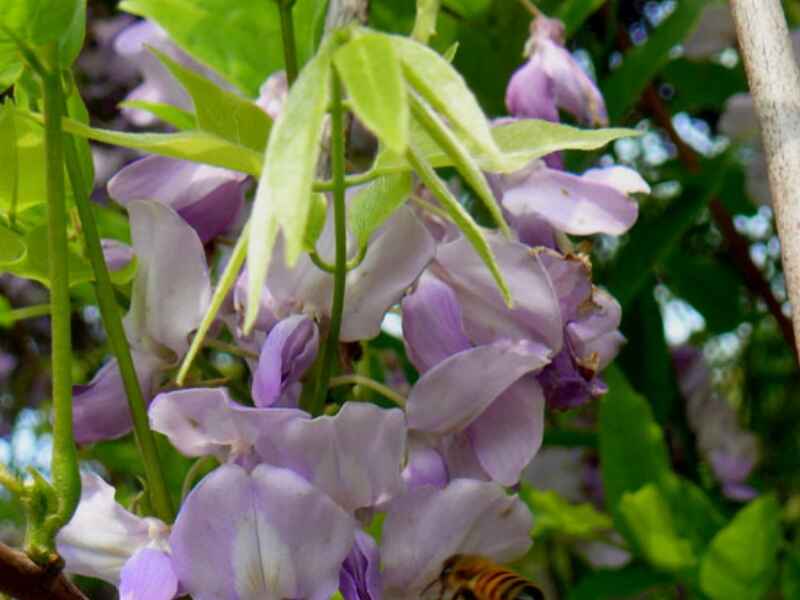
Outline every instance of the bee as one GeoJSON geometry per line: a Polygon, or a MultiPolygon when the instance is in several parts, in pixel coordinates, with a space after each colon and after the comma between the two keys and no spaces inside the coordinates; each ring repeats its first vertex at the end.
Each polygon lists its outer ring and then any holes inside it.
{"type": "Polygon", "coordinates": [[[458,554],[446,560],[438,578],[423,590],[423,594],[438,583],[440,588],[439,600],[443,600],[446,596],[451,600],[546,600],[543,592],[531,582],[512,571],[482,556],[458,554]]]}

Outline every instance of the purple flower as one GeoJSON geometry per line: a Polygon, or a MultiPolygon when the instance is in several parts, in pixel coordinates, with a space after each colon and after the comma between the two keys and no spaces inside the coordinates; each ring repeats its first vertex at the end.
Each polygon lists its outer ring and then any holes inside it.
{"type": "Polygon", "coordinates": [[[350,552],[342,565],[339,577],[339,590],[345,600],[381,600],[383,596],[382,576],[379,567],[380,559],[377,545],[372,537],[360,530],[356,530],[355,541],[350,552]]]}
{"type": "Polygon", "coordinates": [[[533,162],[529,167],[512,175],[494,177],[495,190],[509,216],[510,223],[518,232],[521,241],[530,245],[543,245],[554,248],[554,230],[573,235],[590,235],[600,233],[620,235],[626,232],[634,223],[638,215],[638,204],[627,196],[632,193],[649,193],[650,188],[638,173],[626,167],[616,166],[590,170],[579,176],[549,168],[539,162],[533,162]]]}
{"type": "MultiPolygon", "coordinates": [[[[172,209],[156,202],[140,200],[128,204],[134,251],[138,260],[136,278],[133,285],[130,309],[124,323],[136,370],[146,401],[152,399],[160,379],[160,370],[174,364],[188,351],[189,335],[200,323],[210,298],[210,283],[202,244],[196,234],[172,209]]],[[[80,444],[122,436],[130,430],[131,422],[124,390],[116,359],[112,359],[101,368],[89,384],[76,386],[73,411],[76,439],[80,444]]]]}
{"type": "Polygon", "coordinates": [[[161,521],[152,517],[142,518],[129,512],[114,501],[114,489],[95,474],[83,472],[81,499],[77,510],[68,524],[58,534],[56,539],[58,552],[64,558],[66,572],[102,579],[120,587],[121,597],[132,600],[171,600],[177,593],[178,586],[170,555],[171,550],[168,542],[169,528],[161,521]]]}
{"type": "Polygon", "coordinates": [[[132,261],[134,256],[134,252],[132,248],[126,244],[114,239],[101,239],[103,255],[109,271],[114,272],[124,269],[132,261]]]}
{"type": "MultiPolygon", "coordinates": [[[[443,488],[424,486],[410,491],[392,502],[383,525],[380,551],[383,566],[384,596],[387,600],[420,600],[422,591],[436,581],[445,560],[458,553],[481,554],[502,563],[514,560],[524,555],[530,547],[532,519],[528,508],[514,495],[510,495],[498,484],[457,478],[443,488]]],[[[437,595],[440,591],[434,586],[433,590],[437,595]]]]}
{"type": "Polygon", "coordinates": [[[687,415],[690,426],[696,434],[698,448],[709,463],[716,479],[721,483],[723,494],[732,500],[747,501],[757,495],[757,491],[745,483],[758,461],[759,453],[758,440],[754,434],[743,429],[739,423],[736,411],[712,386],[710,370],[699,349],[689,346],[681,346],[673,350],[673,363],[677,373],[679,386],[687,404],[687,415]]]}
{"type": "Polygon", "coordinates": [[[441,245],[430,271],[421,278],[415,291],[403,301],[403,328],[409,356],[422,375],[409,396],[407,410],[409,430],[427,435],[443,454],[450,477],[467,476],[493,479],[505,485],[512,485],[518,481],[521,470],[531,460],[541,444],[544,399],[541,387],[533,375],[543,368],[562,346],[563,328],[558,300],[546,270],[539,257],[524,245],[492,237],[491,242],[499,263],[511,286],[516,308],[508,309],[479,258],[475,257],[463,239],[441,245]]]}
{"type": "Polygon", "coordinates": [[[156,201],[172,208],[195,229],[202,242],[207,242],[228,228],[242,208],[247,181],[247,175],[224,169],[161,156],[148,156],[125,166],[108,182],[108,192],[111,198],[126,207],[130,201],[145,199],[156,201]]]}
{"type": "Polygon", "coordinates": [[[526,54],[529,58],[528,62],[517,70],[511,78],[506,93],[506,104],[510,114],[516,117],[542,119],[554,122],[559,122],[558,110],[562,109],[571,114],[581,123],[589,125],[607,125],[608,118],[604,101],[597,87],[564,46],[564,27],[560,21],[540,16],[531,23],[531,35],[526,46],[526,54]]]}
{"type": "Polygon", "coordinates": [[[204,478],[188,496],[179,514],[170,537],[174,565],[183,588],[197,600],[216,600],[229,597],[244,600],[298,598],[313,600],[328,600],[338,587],[340,567],[352,548],[356,529],[354,519],[325,494],[293,471],[263,464],[249,473],[237,465],[229,464],[220,467],[204,478]]]}

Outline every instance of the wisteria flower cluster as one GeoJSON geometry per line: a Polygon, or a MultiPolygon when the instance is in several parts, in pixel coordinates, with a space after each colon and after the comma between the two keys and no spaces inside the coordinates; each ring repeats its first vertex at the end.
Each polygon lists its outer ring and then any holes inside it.
{"type": "MultiPolygon", "coordinates": [[[[510,288],[511,307],[466,235],[436,214],[410,205],[397,209],[370,237],[364,256],[346,275],[339,343],[355,345],[378,335],[387,312],[399,307],[404,345],[419,377],[397,409],[351,400],[313,416],[304,401],[333,321],[330,299],[336,281],[307,253],[287,267],[285,239],[277,236],[253,327],[247,328],[249,270],[245,270],[226,299],[211,335],[228,330],[250,367],[252,404],[241,403],[225,387],[193,387],[161,392],[165,374],[182,360],[211,303],[212,287],[204,245],[241,228],[250,181],[246,173],[153,155],[124,166],[108,183],[108,194],[128,210],[133,248],[107,243],[106,260],[113,269],[136,259],[136,273],[125,328],[152,426],[188,458],[212,457],[219,464],[188,493],[173,524],[133,514],[114,501],[114,489],[93,473],[84,473],[81,502],[71,522],[58,535],[58,549],[69,572],[101,578],[119,587],[121,599],[167,600],[186,593],[197,599],[329,598],[338,590],[346,600],[415,599],[431,587],[446,559],[456,554],[480,554],[505,563],[529,551],[532,515],[512,490],[541,447],[547,412],[581,406],[607,391],[601,373],[621,349],[620,306],[609,293],[593,285],[589,257],[574,250],[568,236],[625,233],[637,219],[637,202],[629,195],[650,190],[638,173],[619,165],[569,174],[556,153],[511,172],[489,175],[490,189],[513,233],[487,232],[488,245],[510,288]]],[[[587,126],[607,123],[602,95],[564,47],[563,25],[541,15],[533,21],[527,61],[510,80],[506,98],[510,116],[497,122],[498,127],[533,117],[557,123],[562,109],[587,126]]],[[[156,25],[141,20],[119,33],[114,46],[122,57],[136,57],[144,81],[128,98],[191,109],[189,97],[147,47],[154,47],[195,73],[210,74],[177,48],[156,25]]],[[[132,429],[119,367],[111,359],[88,384],[76,388],[74,416],[77,441],[84,444],[119,437],[132,429]]],[[[282,73],[268,78],[256,103],[271,118],[281,121],[288,84],[282,73]]],[[[335,252],[334,216],[330,208],[314,247],[322,258],[335,252]]],[[[136,125],[150,124],[153,115],[130,108],[126,114],[136,125]]],[[[347,203],[356,203],[360,188],[352,188],[347,203]]],[[[349,238],[351,256],[359,251],[354,235],[349,238]]]]}

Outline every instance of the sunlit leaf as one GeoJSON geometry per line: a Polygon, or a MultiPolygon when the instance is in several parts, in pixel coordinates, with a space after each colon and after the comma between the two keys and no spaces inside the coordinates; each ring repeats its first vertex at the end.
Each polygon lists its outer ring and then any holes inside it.
{"type": "Polygon", "coordinates": [[[715,536],[707,552],[703,557],[700,568],[700,582],[703,592],[714,600],[756,600],[763,597],[770,589],[777,572],[777,554],[781,541],[780,508],[774,496],[765,496],[755,500],[739,511],[731,522],[715,536]]]}
{"type": "MultiPolygon", "coordinates": [[[[7,257],[5,251],[0,257],[0,273],[10,273],[20,277],[37,281],[48,287],[50,282],[48,255],[48,236],[47,225],[34,228],[23,236],[17,236],[17,243],[13,243],[13,249],[7,257]],[[20,243],[25,250],[20,256],[18,252],[20,243]]],[[[91,267],[87,261],[70,250],[68,257],[69,279],[70,286],[94,280],[91,267]]],[[[9,230],[5,230],[5,236],[9,235],[9,230]]]]}
{"type": "Polygon", "coordinates": [[[178,63],[162,52],[152,49],[162,63],[186,90],[192,99],[194,105],[198,129],[226,140],[238,146],[246,147],[263,153],[272,122],[267,113],[254,103],[220,87],[215,83],[178,63]]]}
{"type": "Polygon", "coordinates": [[[348,207],[348,223],[350,231],[354,234],[361,248],[367,243],[373,232],[379,228],[409,197],[412,187],[412,179],[410,173],[406,173],[378,178],[356,194],[350,201],[348,207]]]}
{"type": "Polygon", "coordinates": [[[354,112],[375,135],[396,153],[403,153],[408,142],[409,113],[401,65],[395,53],[394,47],[386,36],[369,33],[353,36],[349,42],[337,50],[334,56],[334,63],[346,87],[354,112]]]}
{"type": "MultiPolygon", "coordinates": [[[[271,73],[283,68],[283,58],[279,12],[276,2],[259,0],[237,0],[233,7],[229,0],[125,0],[119,4],[121,9],[148,18],[163,27],[177,44],[202,63],[212,68],[251,97],[256,97],[260,86],[271,73]]],[[[323,25],[326,3],[315,0],[297,0],[293,10],[298,58],[301,65],[312,56],[323,25]]]]}
{"type": "Polygon", "coordinates": [[[197,124],[195,116],[191,113],[173,105],[162,103],[155,103],[138,100],[130,100],[119,103],[120,108],[129,108],[143,110],[150,113],[157,118],[174,127],[179,131],[197,129],[197,124]]]}
{"type": "Polygon", "coordinates": [[[574,504],[566,500],[553,490],[537,490],[528,485],[524,485],[519,493],[520,497],[530,508],[535,517],[533,534],[534,538],[550,534],[563,535],[573,539],[591,539],[611,530],[613,526],[612,519],[607,515],[598,511],[591,503],[574,504]]]}
{"type": "Polygon", "coordinates": [[[12,230],[0,224],[0,264],[4,264],[15,263],[24,256],[26,249],[24,242],[18,234],[12,230]]]}
{"type": "Polygon", "coordinates": [[[320,150],[320,138],[330,94],[329,78],[331,63],[331,50],[322,49],[305,67],[292,87],[283,111],[274,125],[265,154],[264,169],[260,177],[251,218],[251,234],[248,246],[248,306],[244,329],[249,331],[254,322],[278,230],[283,232],[287,263],[293,266],[302,251],[307,221],[311,204],[312,186],[320,150]]]}

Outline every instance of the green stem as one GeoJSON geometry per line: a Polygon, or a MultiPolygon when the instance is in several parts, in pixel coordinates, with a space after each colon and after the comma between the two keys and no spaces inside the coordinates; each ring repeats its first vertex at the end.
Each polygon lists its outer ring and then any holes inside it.
{"type": "MultiPolygon", "coordinates": [[[[345,186],[349,188],[364,184],[374,180],[384,175],[395,173],[398,169],[383,169],[379,170],[371,169],[362,173],[350,176],[345,178],[345,186]]],[[[313,188],[314,192],[320,192],[333,191],[335,188],[335,182],[326,180],[322,181],[314,181],[313,188]]]]}
{"type": "Polygon", "coordinates": [[[298,76],[298,67],[292,10],[296,0],[276,0],[280,13],[284,60],[288,85],[290,88],[298,76]]]}
{"type": "Polygon", "coordinates": [[[244,358],[259,359],[259,354],[239,347],[234,344],[211,338],[204,341],[205,346],[219,351],[244,358]]]}
{"type": "Polygon", "coordinates": [[[174,517],[174,511],[159,458],[154,434],[150,428],[145,401],[138,379],[112,284],[104,258],[95,218],[89,199],[84,192],[87,188],[74,137],[64,134],[67,170],[72,184],[85,241],[86,250],[94,271],[96,296],[111,349],[117,360],[132,419],[135,439],[141,456],[147,482],[151,505],[156,516],[170,524],[174,517]]]}
{"type": "Polygon", "coordinates": [[[7,316],[10,321],[14,322],[26,319],[39,317],[49,315],[51,311],[51,304],[40,304],[38,305],[28,306],[14,309],[10,311],[7,316]]]}
{"type": "Polygon", "coordinates": [[[411,36],[415,40],[423,44],[427,44],[429,40],[436,32],[436,23],[440,7],[440,0],[417,0],[416,15],[415,21],[411,36]]]}
{"type": "Polygon", "coordinates": [[[347,375],[343,375],[331,378],[329,384],[331,388],[344,385],[357,385],[369,388],[384,396],[402,408],[406,406],[406,398],[404,397],[387,386],[368,377],[356,374],[351,374],[347,375]]]}
{"type": "Polygon", "coordinates": [[[332,75],[333,109],[331,115],[331,154],[332,176],[334,184],[333,197],[334,206],[335,262],[334,285],[329,333],[322,351],[319,375],[316,390],[310,411],[313,416],[321,414],[326,400],[329,381],[334,361],[337,354],[344,301],[347,270],[347,249],[345,187],[345,146],[344,113],[342,105],[342,85],[339,77],[334,69],[332,75]]]}
{"type": "Polygon", "coordinates": [[[0,465],[0,485],[4,487],[13,495],[20,498],[24,492],[24,487],[22,481],[15,475],[9,471],[4,465],[0,465]]]}
{"type": "Polygon", "coordinates": [[[192,365],[203,345],[207,334],[230,290],[234,285],[246,257],[250,225],[249,220],[240,234],[232,253],[213,293],[209,307],[193,339],[190,347],[182,363],[176,378],[177,384],[182,386],[192,365]]]}
{"type": "MultiPolygon", "coordinates": [[[[52,362],[53,439],[51,464],[53,487],[58,497],[57,511],[48,515],[44,524],[44,544],[52,544],[55,535],[72,517],[80,498],[81,484],[76,447],[73,432],[72,403],[72,383],[71,316],[68,261],[67,221],[64,174],[63,135],[61,129],[63,98],[59,74],[48,74],[43,79],[45,127],[46,192],[48,207],[48,254],[50,285],[52,362]]],[[[54,44],[49,50],[57,57],[57,48],[54,44]]]]}

